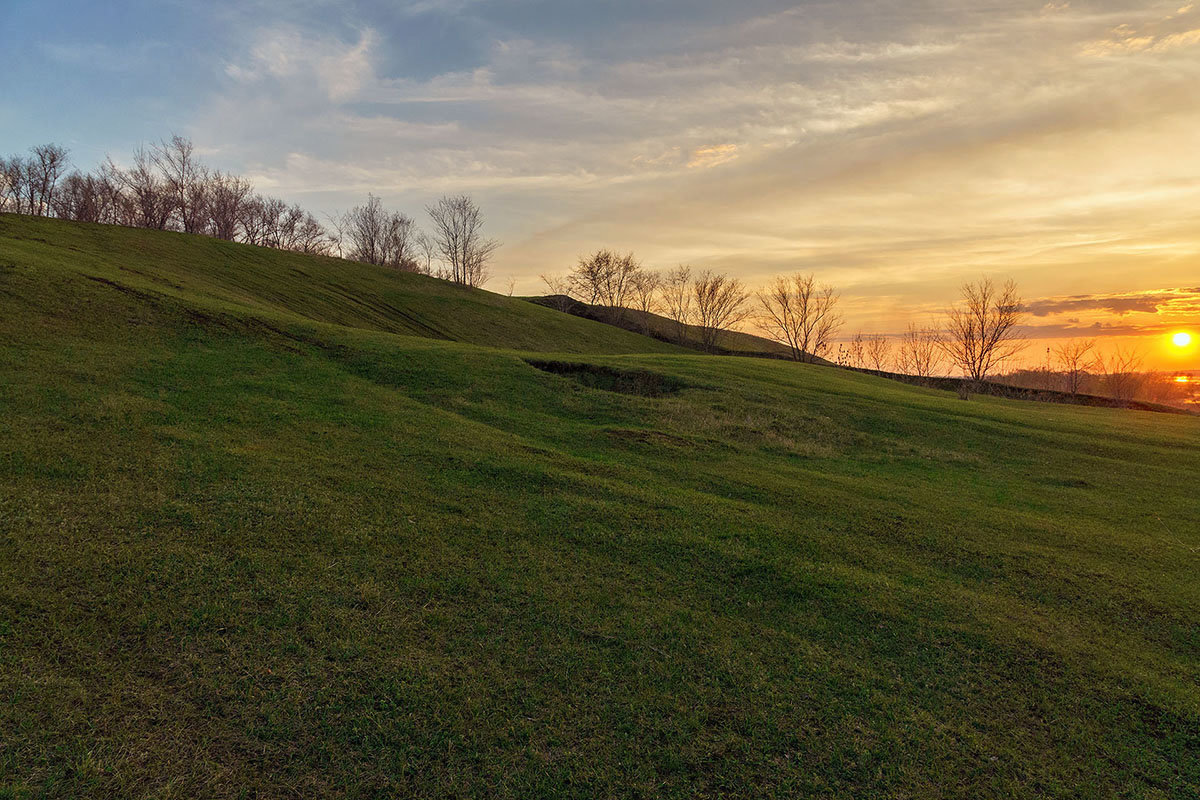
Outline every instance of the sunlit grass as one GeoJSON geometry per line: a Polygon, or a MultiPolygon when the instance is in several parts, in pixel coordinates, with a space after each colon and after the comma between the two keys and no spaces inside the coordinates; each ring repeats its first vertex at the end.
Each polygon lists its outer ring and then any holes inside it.
{"type": "Polygon", "coordinates": [[[579,796],[1188,797],[1200,789],[1200,540],[1195,501],[1200,429],[1195,418],[975,398],[971,401],[825,367],[669,353],[666,345],[528,304],[359,267],[172,235],[0,218],[0,797],[579,796]]]}

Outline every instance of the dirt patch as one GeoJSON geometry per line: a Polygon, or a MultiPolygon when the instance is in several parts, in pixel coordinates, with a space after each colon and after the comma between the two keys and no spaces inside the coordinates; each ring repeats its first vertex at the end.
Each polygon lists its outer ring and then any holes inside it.
{"type": "Polygon", "coordinates": [[[571,379],[587,387],[624,394],[647,397],[660,397],[677,392],[687,386],[685,382],[673,377],[639,369],[622,369],[600,365],[570,362],[536,360],[526,359],[527,363],[539,370],[571,379]]]}

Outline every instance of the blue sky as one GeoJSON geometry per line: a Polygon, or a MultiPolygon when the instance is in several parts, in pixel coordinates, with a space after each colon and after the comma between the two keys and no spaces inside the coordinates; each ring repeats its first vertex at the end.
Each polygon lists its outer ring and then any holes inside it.
{"type": "Polygon", "coordinates": [[[632,249],[654,267],[686,262],[733,272],[753,285],[780,271],[810,270],[841,287],[852,326],[888,331],[943,308],[962,280],[984,274],[1015,277],[1041,307],[1073,310],[1037,319],[1043,335],[1152,333],[1199,317],[1200,301],[1175,291],[1197,284],[1200,190],[1200,11],[1186,2],[963,2],[956,0],[801,2],[685,0],[418,0],[414,2],[181,2],[3,2],[0,6],[0,152],[16,152],[41,141],[62,141],[82,167],[173,132],[190,135],[212,165],[249,174],[260,188],[324,213],[347,208],[371,191],[417,217],[426,201],[444,192],[469,191],[481,201],[502,247],[495,272],[533,293],[539,273],[564,270],[580,252],[605,246],[632,249]],[[1174,298],[1162,307],[1145,307],[1148,296],[1174,298]]]}

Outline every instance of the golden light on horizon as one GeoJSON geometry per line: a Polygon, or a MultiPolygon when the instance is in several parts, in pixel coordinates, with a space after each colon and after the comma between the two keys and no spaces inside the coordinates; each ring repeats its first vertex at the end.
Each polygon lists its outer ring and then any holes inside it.
{"type": "Polygon", "coordinates": [[[1172,341],[1175,346],[1181,348],[1188,347],[1192,342],[1192,337],[1190,333],[1182,331],[1175,333],[1172,337],[1172,341]]]}

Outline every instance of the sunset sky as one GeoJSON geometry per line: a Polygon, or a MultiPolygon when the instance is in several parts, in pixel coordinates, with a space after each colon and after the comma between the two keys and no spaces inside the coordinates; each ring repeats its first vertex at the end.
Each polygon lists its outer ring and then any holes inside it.
{"type": "Polygon", "coordinates": [[[983,275],[1016,278],[1030,306],[1031,361],[1062,336],[1100,336],[1144,349],[1151,366],[1200,370],[1200,347],[1170,348],[1168,334],[1185,329],[1200,334],[1200,8],[1181,2],[967,2],[946,0],[805,2],[701,0],[419,0],[415,2],[325,2],[318,0],[75,2],[5,0],[0,5],[0,153],[16,152],[43,141],[63,142],[83,168],[175,131],[192,137],[211,165],[250,174],[259,188],[323,213],[350,207],[372,192],[417,217],[428,200],[448,191],[475,194],[501,241],[492,289],[515,275],[517,293],[540,292],[539,273],[565,271],[580,253],[602,247],[634,250],[649,266],[683,263],[729,271],[754,287],[778,272],[808,270],[841,289],[848,330],[895,332],[933,317],[954,299],[959,283],[983,275]]]}

